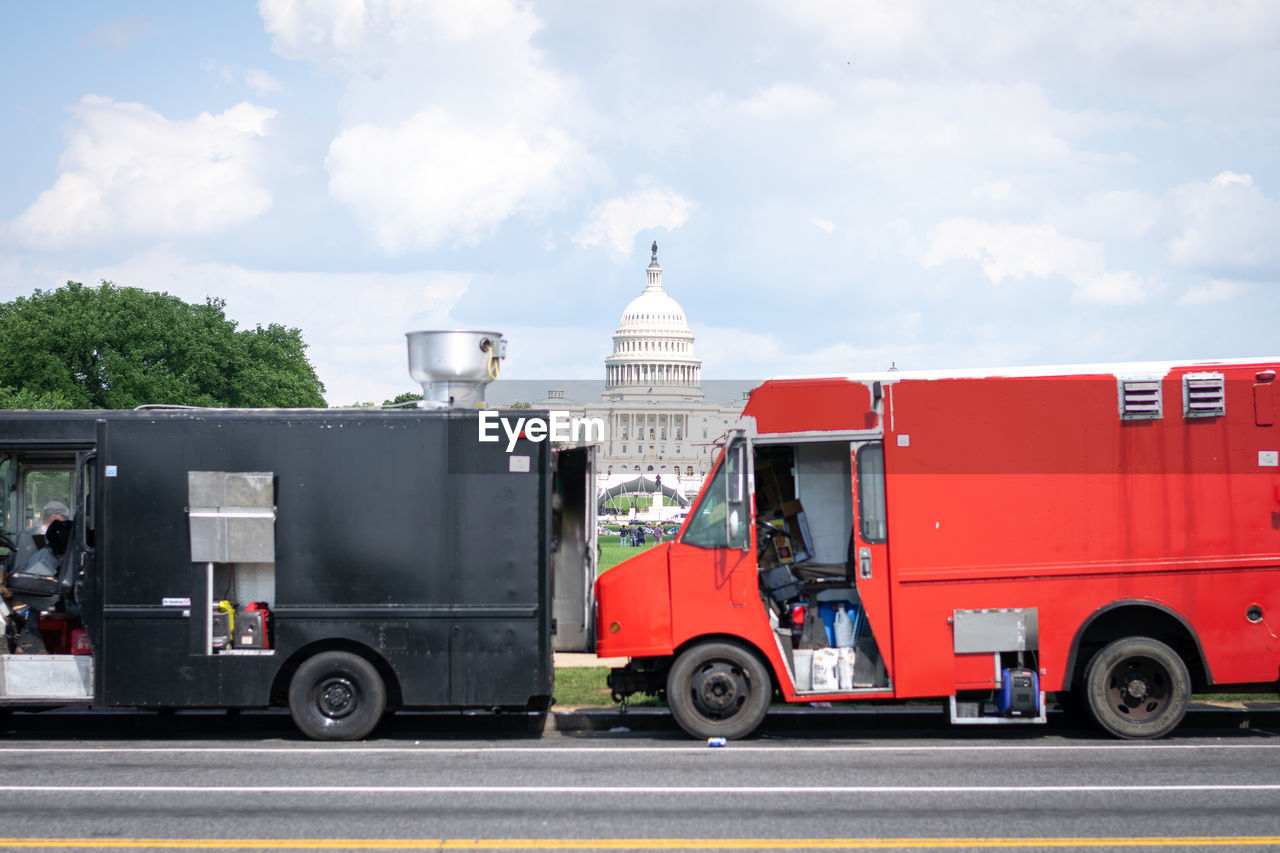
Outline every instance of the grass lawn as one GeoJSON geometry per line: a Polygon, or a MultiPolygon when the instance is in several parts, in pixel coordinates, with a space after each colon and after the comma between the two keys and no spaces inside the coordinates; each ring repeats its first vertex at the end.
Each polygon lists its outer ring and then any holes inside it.
{"type": "MultiPolygon", "coordinates": [[[[556,669],[553,693],[556,707],[614,707],[606,680],[609,671],[608,667],[562,667],[556,669]]],[[[626,704],[633,707],[663,705],[656,698],[637,694],[631,697],[626,704]]]]}
{"type": "Polygon", "coordinates": [[[646,537],[646,543],[643,547],[635,548],[622,545],[616,533],[608,534],[599,536],[600,552],[598,563],[598,572],[601,573],[657,544],[652,537],[646,537]]]}
{"type": "Polygon", "coordinates": [[[608,707],[613,705],[606,679],[609,669],[605,667],[563,667],[555,669],[554,694],[556,706],[608,707]]]}

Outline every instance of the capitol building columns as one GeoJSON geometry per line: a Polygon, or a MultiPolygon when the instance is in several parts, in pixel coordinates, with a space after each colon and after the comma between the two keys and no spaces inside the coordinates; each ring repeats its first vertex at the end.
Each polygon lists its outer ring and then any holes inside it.
{"type": "Polygon", "coordinates": [[[631,385],[660,384],[682,387],[698,387],[701,382],[700,367],[696,365],[684,364],[646,362],[639,364],[606,364],[606,386],[614,392],[618,392],[631,385]]]}

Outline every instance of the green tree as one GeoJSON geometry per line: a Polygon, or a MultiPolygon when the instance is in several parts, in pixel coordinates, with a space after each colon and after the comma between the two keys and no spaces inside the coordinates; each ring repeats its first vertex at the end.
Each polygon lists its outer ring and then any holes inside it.
{"type": "Polygon", "coordinates": [[[72,403],[59,393],[53,392],[34,392],[28,389],[18,389],[7,387],[0,387],[0,409],[68,409],[73,408],[72,403]]]}
{"type": "Polygon", "coordinates": [[[323,386],[306,358],[300,331],[275,324],[242,330],[224,315],[225,300],[210,298],[202,305],[190,305],[171,295],[104,283],[95,289],[73,281],[55,291],[41,291],[0,305],[0,404],[36,403],[28,407],[120,409],[149,403],[230,407],[324,407],[323,386]]]}
{"type": "Polygon", "coordinates": [[[423,397],[422,393],[408,392],[404,392],[391,399],[383,401],[383,406],[400,406],[412,402],[421,401],[423,397]]]}

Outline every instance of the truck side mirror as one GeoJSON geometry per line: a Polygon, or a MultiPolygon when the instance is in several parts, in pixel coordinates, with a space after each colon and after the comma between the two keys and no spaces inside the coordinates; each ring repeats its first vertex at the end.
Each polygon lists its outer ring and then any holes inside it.
{"type": "Polygon", "coordinates": [[[741,503],[743,499],[744,488],[743,453],[742,445],[732,448],[732,453],[726,460],[728,478],[727,483],[727,498],[730,503],[741,503]]]}

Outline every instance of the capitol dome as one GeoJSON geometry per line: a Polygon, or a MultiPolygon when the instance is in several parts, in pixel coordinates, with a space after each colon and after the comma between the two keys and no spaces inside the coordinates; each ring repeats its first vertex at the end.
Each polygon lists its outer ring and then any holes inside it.
{"type": "Polygon", "coordinates": [[[655,288],[647,286],[644,292],[629,303],[622,315],[618,331],[640,328],[647,329],[663,329],[680,332],[689,333],[689,328],[682,307],[659,286],[655,288]]]}
{"type": "Polygon", "coordinates": [[[654,241],[645,290],[626,306],[613,337],[613,351],[605,360],[606,381],[605,396],[616,400],[639,396],[702,399],[700,377],[701,361],[695,356],[693,348],[694,339],[682,307],[662,287],[662,271],[657,261],[657,245],[654,241]]]}

